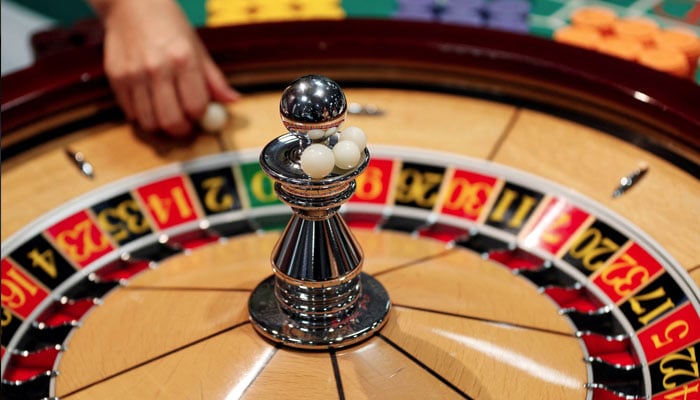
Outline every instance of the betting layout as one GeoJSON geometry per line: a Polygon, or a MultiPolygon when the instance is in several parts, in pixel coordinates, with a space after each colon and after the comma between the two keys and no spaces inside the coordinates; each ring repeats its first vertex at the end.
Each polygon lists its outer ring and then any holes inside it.
{"type": "MultiPolygon", "coordinates": [[[[625,221],[589,201],[538,178],[508,168],[455,156],[379,147],[364,174],[357,179],[357,191],[344,210],[345,218],[354,229],[369,228],[409,233],[473,251],[512,270],[541,288],[572,322],[589,357],[592,370],[588,381],[596,399],[607,399],[611,392],[655,398],[685,398],[699,389],[696,354],[700,345],[700,323],[697,288],[692,286],[682,270],[661,249],[625,221]]],[[[99,298],[119,287],[119,282],[149,268],[149,263],[228,237],[260,230],[280,230],[289,218],[288,208],[280,203],[267,176],[261,171],[255,152],[213,156],[145,173],[79,198],[22,230],[2,246],[3,321],[2,340],[4,382],[29,382],[21,390],[48,396],[54,366],[72,329],[99,298]]],[[[3,390],[13,390],[19,386],[4,385],[3,390]]]]}
{"type": "Polygon", "coordinates": [[[700,5],[693,1],[662,1],[651,4],[636,1],[616,2],[596,1],[532,0],[386,0],[370,2],[349,0],[305,1],[301,0],[271,1],[239,1],[207,0],[206,5],[206,25],[217,26],[244,23],[310,19],[379,18],[453,24],[522,33],[528,33],[607,54],[692,80],[700,80],[697,63],[700,52],[700,5]],[[583,14],[589,15],[583,23],[583,14]]]}
{"type": "Polygon", "coordinates": [[[297,0],[273,1],[266,0],[240,1],[206,0],[206,25],[213,26],[258,22],[313,19],[374,18],[434,22],[483,27],[524,33],[528,32],[528,15],[532,3],[528,0],[463,0],[447,1],[425,0],[381,0],[369,2],[360,0],[327,0],[319,1],[297,0]]]}
{"type": "MultiPolygon", "coordinates": [[[[552,0],[377,0],[369,2],[361,0],[181,0],[183,8],[192,24],[212,27],[263,22],[299,21],[315,19],[376,18],[451,24],[535,35],[600,52],[700,82],[700,70],[697,66],[697,60],[700,55],[700,4],[692,0],[665,0],[652,2],[628,0],[618,1],[586,0],[578,1],[552,0]],[[589,9],[605,10],[594,19],[601,29],[582,29],[577,16],[589,9]],[[656,31],[652,38],[639,37],[638,33],[656,31]]],[[[72,48],[77,43],[89,44],[100,38],[99,29],[83,22],[72,28],[57,28],[51,31],[35,34],[32,42],[37,55],[54,52],[63,47],[72,48]]],[[[46,14],[63,22],[73,22],[64,15],[71,12],[53,10],[53,5],[31,5],[37,12],[46,14]]],[[[81,8],[74,11],[74,18],[87,12],[81,8]]]]}

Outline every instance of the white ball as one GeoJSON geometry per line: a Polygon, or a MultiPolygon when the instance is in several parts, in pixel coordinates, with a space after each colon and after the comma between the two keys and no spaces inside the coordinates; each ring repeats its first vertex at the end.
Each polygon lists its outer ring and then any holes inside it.
{"type": "Polygon", "coordinates": [[[204,114],[199,122],[201,127],[206,131],[211,132],[216,132],[223,129],[228,121],[228,113],[226,108],[220,103],[213,102],[213,103],[208,104],[204,114]]]}
{"type": "Polygon", "coordinates": [[[354,142],[348,140],[344,140],[338,142],[333,148],[333,154],[335,157],[335,164],[338,168],[347,170],[357,166],[362,156],[358,147],[354,142]]]}
{"type": "Polygon", "coordinates": [[[335,161],[333,151],[325,145],[321,144],[310,144],[302,153],[300,160],[302,170],[312,178],[318,179],[327,176],[334,169],[335,161]]]}
{"type": "Polygon", "coordinates": [[[366,136],[364,132],[360,128],[353,126],[347,128],[340,132],[339,137],[339,141],[351,141],[355,143],[360,151],[364,151],[366,144],[366,136]]]}

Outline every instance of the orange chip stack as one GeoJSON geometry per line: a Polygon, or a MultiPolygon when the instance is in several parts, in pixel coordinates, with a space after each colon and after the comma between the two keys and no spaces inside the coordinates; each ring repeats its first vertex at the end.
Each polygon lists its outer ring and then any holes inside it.
{"type": "Polygon", "coordinates": [[[589,49],[630,61],[637,62],[648,67],[678,76],[693,79],[700,56],[700,39],[693,31],[672,28],[663,29],[652,19],[641,17],[631,17],[619,18],[613,10],[598,6],[578,8],[570,15],[571,25],[561,28],[554,33],[554,41],[589,49]]]}
{"type": "Polygon", "coordinates": [[[637,41],[646,47],[654,44],[654,36],[659,32],[659,27],[657,23],[651,19],[638,17],[639,18],[623,18],[615,21],[612,28],[615,36],[629,38],[637,41]]]}
{"type": "Polygon", "coordinates": [[[599,42],[603,36],[596,30],[583,27],[569,26],[561,29],[555,32],[554,39],[559,42],[574,46],[585,48],[591,50],[596,50],[599,42]]]}
{"type": "Polygon", "coordinates": [[[617,19],[617,14],[613,11],[604,7],[591,6],[593,7],[584,7],[576,10],[571,16],[572,26],[577,27],[594,29],[604,35],[612,33],[613,24],[617,19]]]}
{"type": "Polygon", "coordinates": [[[700,56],[700,38],[693,32],[689,30],[677,29],[670,28],[665,30],[659,31],[654,37],[654,42],[657,47],[670,47],[678,50],[685,55],[688,63],[690,72],[694,72],[698,66],[698,59],[700,56]]]}
{"type": "Polygon", "coordinates": [[[672,47],[665,46],[661,47],[656,47],[646,48],[641,54],[639,58],[639,63],[648,67],[672,74],[681,77],[687,78],[690,73],[689,63],[683,53],[672,47]]]}
{"type": "Polygon", "coordinates": [[[596,50],[603,53],[630,61],[637,62],[645,47],[638,41],[633,38],[614,36],[604,38],[598,42],[596,50]]]}

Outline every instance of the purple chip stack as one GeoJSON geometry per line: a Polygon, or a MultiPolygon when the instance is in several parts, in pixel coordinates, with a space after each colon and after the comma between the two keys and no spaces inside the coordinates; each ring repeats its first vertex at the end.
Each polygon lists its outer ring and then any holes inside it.
{"type": "Polygon", "coordinates": [[[483,27],[521,33],[527,33],[529,28],[528,23],[528,16],[531,9],[531,0],[526,0],[397,0],[397,11],[391,16],[395,19],[426,21],[435,21],[445,23],[478,27],[483,27]]]}
{"type": "Polygon", "coordinates": [[[492,0],[486,4],[485,10],[487,18],[486,26],[493,29],[502,30],[519,33],[527,33],[529,29],[528,21],[528,17],[531,7],[530,1],[526,0],[492,0]]]}
{"type": "Polygon", "coordinates": [[[444,11],[440,16],[440,22],[477,27],[485,26],[486,22],[484,11],[487,1],[483,0],[453,0],[446,4],[444,11]]]}
{"type": "Polygon", "coordinates": [[[435,6],[437,2],[434,0],[397,0],[397,10],[392,16],[393,19],[424,21],[434,21],[436,18],[435,6]]]}

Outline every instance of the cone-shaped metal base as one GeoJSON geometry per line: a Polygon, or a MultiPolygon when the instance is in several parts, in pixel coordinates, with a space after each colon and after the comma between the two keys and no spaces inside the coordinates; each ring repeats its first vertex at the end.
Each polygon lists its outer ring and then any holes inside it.
{"type": "Polygon", "coordinates": [[[390,301],[387,293],[381,284],[372,277],[364,273],[359,273],[359,279],[361,290],[359,296],[351,311],[344,318],[327,322],[317,326],[306,324],[303,319],[293,318],[283,310],[275,295],[275,276],[269,277],[256,287],[250,299],[249,304],[250,317],[253,325],[259,333],[273,341],[293,347],[316,350],[345,347],[359,342],[368,338],[383,326],[390,308],[390,301]]]}
{"type": "Polygon", "coordinates": [[[272,264],[276,271],[295,280],[304,281],[307,285],[312,285],[316,282],[325,281],[325,286],[334,281],[347,276],[361,266],[363,258],[362,250],[344,221],[339,214],[335,213],[325,220],[309,220],[293,215],[275,248],[272,254],[272,264]]]}

